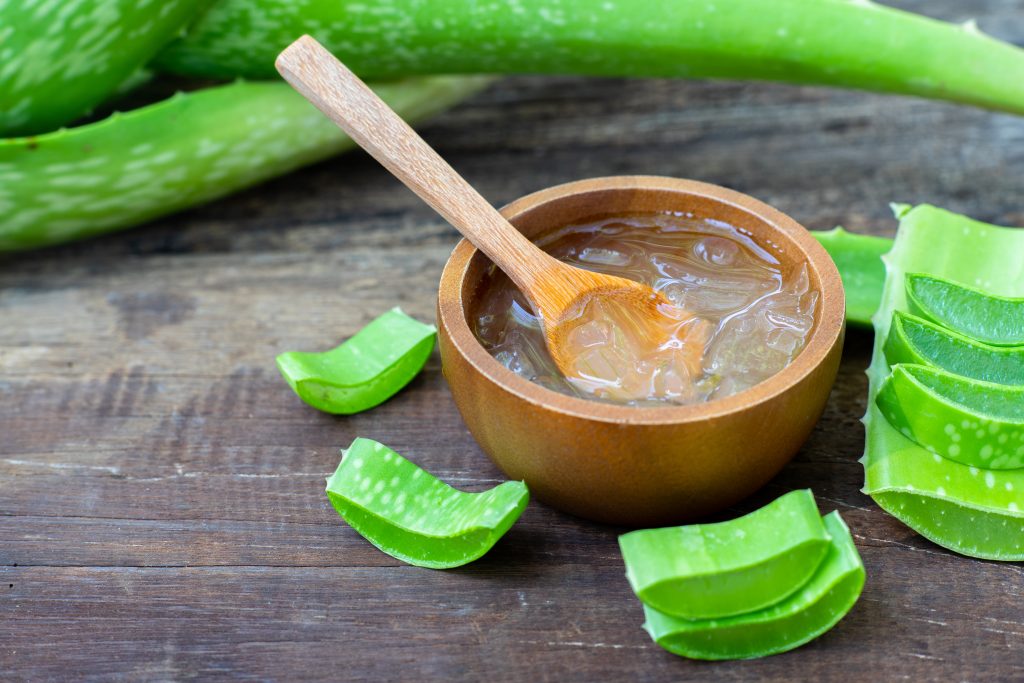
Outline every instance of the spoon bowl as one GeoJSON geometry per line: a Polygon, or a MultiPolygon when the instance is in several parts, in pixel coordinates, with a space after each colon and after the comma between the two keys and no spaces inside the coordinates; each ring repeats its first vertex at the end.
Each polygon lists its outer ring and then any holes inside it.
{"type": "Polygon", "coordinates": [[[672,211],[726,222],[744,232],[777,259],[787,277],[805,263],[811,287],[820,292],[813,325],[802,351],[780,372],[750,389],[705,403],[680,406],[635,407],[603,403],[561,394],[514,374],[489,354],[476,338],[471,327],[481,301],[482,285],[492,262],[465,240],[457,244],[442,273],[438,302],[439,343],[443,369],[459,411],[481,448],[509,478],[525,480],[535,498],[567,512],[602,522],[644,526],[689,522],[720,510],[750,495],[776,475],[801,447],[824,409],[840,360],[844,327],[844,291],[831,258],[810,234],[790,217],[753,198],[721,187],[693,181],[647,176],[624,176],[574,182],[534,193],[505,206],[501,213],[527,237],[538,238],[550,230],[603,216],[672,211]]]}

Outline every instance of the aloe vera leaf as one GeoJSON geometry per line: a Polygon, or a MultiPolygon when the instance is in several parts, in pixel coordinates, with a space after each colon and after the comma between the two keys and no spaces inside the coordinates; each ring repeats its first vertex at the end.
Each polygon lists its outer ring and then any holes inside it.
{"type": "MultiPolygon", "coordinates": [[[[161,102],[80,127],[36,137],[0,140],[0,251],[40,247],[117,230],[211,200],[353,147],[351,140],[284,82],[260,83],[240,82],[175,96],[161,102]]],[[[489,81],[476,77],[437,77],[374,85],[380,96],[405,118],[415,120],[439,112],[482,88],[489,81]]]]}
{"type": "Polygon", "coordinates": [[[1024,231],[996,227],[927,205],[913,207],[896,206],[900,224],[893,250],[885,256],[887,275],[881,307],[874,317],[875,341],[873,360],[869,370],[869,402],[864,421],[866,429],[865,454],[861,461],[865,469],[865,491],[884,509],[936,544],[966,555],[997,560],[1024,560],[1024,470],[985,470],[958,463],[928,452],[889,424],[874,401],[889,371],[883,348],[895,310],[907,312],[905,273],[918,272],[965,282],[976,282],[993,294],[1004,296],[1024,295],[1024,231]]]}
{"type": "MultiPolygon", "coordinates": [[[[940,545],[946,545],[949,538],[963,539],[962,543],[956,550],[962,554],[982,559],[1001,560],[1024,559],[1024,538],[1019,524],[1012,519],[1002,515],[994,515],[981,511],[975,512],[945,498],[928,493],[894,490],[876,492],[871,495],[883,508],[902,520],[914,520],[915,530],[923,536],[940,545]]],[[[986,473],[975,468],[978,477],[984,479],[986,473]]]]}
{"type": "Polygon", "coordinates": [[[413,319],[396,307],[378,317],[338,347],[321,353],[287,352],[277,356],[276,363],[284,378],[299,397],[310,406],[332,414],[353,414],[377,406],[398,392],[422,370],[434,347],[436,336],[436,328],[413,319]]]}
{"type": "Polygon", "coordinates": [[[815,571],[827,552],[830,542],[810,489],[790,492],[751,514],[726,522],[634,531],[620,536],[619,541],[629,582],[637,596],[647,605],[663,613],[687,619],[720,618],[757,610],[778,602],[800,588],[815,571]]]}
{"type": "Polygon", "coordinates": [[[928,451],[960,463],[986,469],[1001,470],[1024,467],[1024,387],[1013,387],[964,378],[938,369],[921,366],[900,364],[895,366],[879,391],[876,402],[890,424],[928,451]]]}
{"type": "Polygon", "coordinates": [[[588,75],[750,79],[839,86],[938,98],[1020,113],[1024,112],[1024,51],[981,34],[973,23],[956,25],[889,8],[864,0],[775,0],[768,11],[761,0],[718,0],[714,2],[595,0],[520,0],[514,3],[449,0],[440,3],[408,0],[220,0],[186,35],[157,56],[157,68],[192,76],[271,78],[275,55],[301,33],[312,34],[361,76],[380,78],[430,73],[565,73],[588,75]]]}
{"type": "Polygon", "coordinates": [[[370,439],[356,438],[344,454],[334,474],[327,481],[327,495],[334,508],[357,532],[382,551],[404,562],[418,566],[439,569],[461,566],[481,557],[496,543],[520,516],[528,502],[528,490],[524,483],[516,481],[505,482],[485,492],[469,493],[459,491],[442,482],[385,446],[370,439]]]}
{"type": "Polygon", "coordinates": [[[210,5],[211,0],[106,0],[102,2],[87,0],[64,0],[60,2],[29,2],[25,0],[0,0],[0,136],[27,135],[50,131],[87,113],[114,92],[200,13],[210,5]]]}
{"type": "Polygon", "coordinates": [[[644,605],[646,620],[644,627],[658,645],[675,654],[689,658],[709,660],[748,659],[767,656],[791,650],[813,640],[829,630],[849,612],[859,597],[865,580],[864,566],[847,527],[836,511],[824,517],[824,525],[831,538],[827,553],[814,574],[801,588],[783,601],[764,609],[723,619],[687,620],[664,614],[644,605]]]}
{"type": "Polygon", "coordinates": [[[908,273],[906,277],[907,301],[911,312],[982,342],[997,346],[1024,345],[1024,298],[991,295],[979,289],[962,285],[948,280],[918,273],[908,273]]]}
{"type": "Polygon", "coordinates": [[[883,349],[885,357],[890,366],[900,363],[924,365],[940,368],[964,377],[1008,385],[1024,385],[1024,347],[995,347],[974,340],[913,315],[896,310],[883,349]]]}
{"type": "Polygon", "coordinates": [[[847,323],[868,326],[880,303],[885,277],[885,267],[881,257],[891,249],[893,242],[888,238],[850,233],[839,226],[829,231],[811,231],[812,235],[824,246],[837,266],[844,286],[847,323]]]}

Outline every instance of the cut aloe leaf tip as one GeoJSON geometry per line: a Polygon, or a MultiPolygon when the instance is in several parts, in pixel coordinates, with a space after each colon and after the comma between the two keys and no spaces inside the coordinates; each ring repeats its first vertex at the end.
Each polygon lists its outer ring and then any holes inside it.
{"type": "Polygon", "coordinates": [[[865,326],[870,325],[872,317],[878,308],[881,299],[885,277],[885,267],[881,257],[892,248],[893,241],[889,238],[851,233],[839,226],[829,231],[811,231],[812,235],[820,242],[832,258],[840,274],[845,293],[846,317],[848,323],[865,326]]]}
{"type": "Polygon", "coordinates": [[[333,506],[349,525],[380,550],[400,560],[417,566],[439,569],[461,566],[481,557],[504,535],[525,509],[529,497],[526,484],[516,481],[505,482],[489,490],[477,493],[467,493],[452,488],[385,446],[370,439],[356,438],[347,450],[333,475],[328,479],[326,492],[333,506]]]}
{"type": "Polygon", "coordinates": [[[374,320],[341,345],[329,351],[321,353],[286,352],[278,356],[276,362],[286,381],[304,402],[322,411],[334,414],[353,414],[372,408],[394,395],[421,371],[434,347],[437,329],[409,317],[395,307],[374,320]]]}

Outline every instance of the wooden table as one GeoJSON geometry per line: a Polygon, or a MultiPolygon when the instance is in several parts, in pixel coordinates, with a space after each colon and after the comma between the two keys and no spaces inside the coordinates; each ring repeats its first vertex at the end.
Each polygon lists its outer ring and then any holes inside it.
{"type": "MultiPolygon", "coordinates": [[[[311,168],[246,193],[141,229],[53,250],[0,259],[0,679],[11,680],[548,680],[1021,680],[1024,676],[1023,567],[961,558],[917,536],[860,493],[862,431],[870,332],[851,330],[838,383],[816,432],[791,464],[759,494],[726,514],[744,513],[795,487],[812,487],[824,511],[839,509],[852,528],[870,577],[858,605],[832,632],[795,652],[758,661],[709,665],[679,659],[656,648],[640,628],[642,613],[625,580],[614,529],[575,519],[535,503],[490,554],[466,568],[441,572],[406,566],[373,548],[338,518],[323,495],[324,477],[338,464],[338,450],[358,435],[379,439],[458,487],[477,491],[503,480],[467,432],[452,402],[435,355],[410,387],[378,409],[352,417],[327,417],[300,403],[277,373],[272,358],[283,350],[329,348],[396,303],[424,321],[432,319],[438,276],[457,234],[361,152],[311,168]]],[[[497,204],[540,188],[582,177],[629,173],[690,177],[730,186],[774,204],[808,226],[892,234],[888,201],[930,202],[995,222],[1024,225],[1024,119],[919,100],[789,86],[553,78],[510,78],[422,129],[427,140],[497,204]]],[[[978,2],[981,25],[1009,39],[1024,39],[1024,2],[978,2]]],[[[909,5],[958,21],[968,3],[948,1],[909,5]]]]}

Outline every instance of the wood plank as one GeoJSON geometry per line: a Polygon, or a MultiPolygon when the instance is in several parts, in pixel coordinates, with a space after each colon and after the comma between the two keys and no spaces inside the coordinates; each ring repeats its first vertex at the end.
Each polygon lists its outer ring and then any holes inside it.
{"type": "MultiPolygon", "coordinates": [[[[860,489],[869,333],[850,330],[840,374],[822,420],[793,462],[762,491],[717,518],[744,513],[795,487],[812,487],[824,512],[838,508],[850,525],[870,575],[863,598],[834,631],[796,652],[768,659],[711,666],[681,660],[657,649],[639,628],[641,613],[624,580],[616,529],[569,517],[535,502],[491,554],[467,568],[439,573],[408,567],[377,551],[338,518],[325,499],[323,478],[337,465],[338,450],[358,435],[379,439],[462,489],[479,491],[503,479],[469,436],[449,396],[436,354],[409,388],[376,410],[349,418],[322,415],[302,404],[280,379],[272,359],[280,351],[328,349],[395,304],[423,320],[433,319],[438,275],[458,235],[367,157],[356,152],[220,202],[130,232],[34,253],[0,256],[0,671],[4,680],[171,680],[197,678],[252,680],[709,680],[1016,680],[1024,678],[1023,565],[973,561],[938,548],[881,511],[860,489]]],[[[512,77],[422,129],[426,139],[496,205],[555,183],[591,176],[630,173],[675,175],[724,184],[774,204],[811,228],[845,227],[886,236],[896,229],[886,202],[930,202],[989,221],[1023,226],[1024,118],[905,98],[766,84],[512,77]]],[[[1019,43],[1024,41],[1024,8],[1018,0],[900,2],[901,6],[962,22],[976,12],[982,28],[1019,43]]]]}
{"type": "MultiPolygon", "coordinates": [[[[705,664],[680,660],[654,647],[639,626],[643,616],[618,566],[565,563],[562,556],[543,563],[503,547],[471,567],[445,573],[409,567],[337,568],[208,568],[136,569],[18,567],[0,569],[3,603],[16,605],[0,626],[3,650],[32,665],[20,670],[30,678],[69,677],[96,671],[95,653],[111,653],[102,663],[104,675],[130,679],[225,674],[244,680],[378,680],[455,677],[474,680],[492,676],[498,662],[503,676],[516,680],[586,681],[599,680],[706,680],[712,670],[705,664]],[[295,657],[294,644],[302,642],[310,657],[295,657]],[[49,638],[59,628],[60,641],[49,638]]],[[[877,652],[885,651],[885,679],[911,678],[993,680],[1024,676],[1024,662],[1008,658],[1024,644],[1024,627],[1014,598],[1021,598],[1020,568],[990,563],[961,563],[950,573],[950,558],[940,554],[902,549],[864,547],[863,552],[871,580],[856,608],[835,630],[797,652],[753,662],[713,667],[716,680],[782,679],[795,673],[811,681],[829,677],[829,672],[878,670],[877,652]],[[984,619],[933,604],[934,587],[919,578],[946,572],[948,600],[985,607],[984,619]],[[900,560],[898,572],[889,558],[900,560]]]]}

